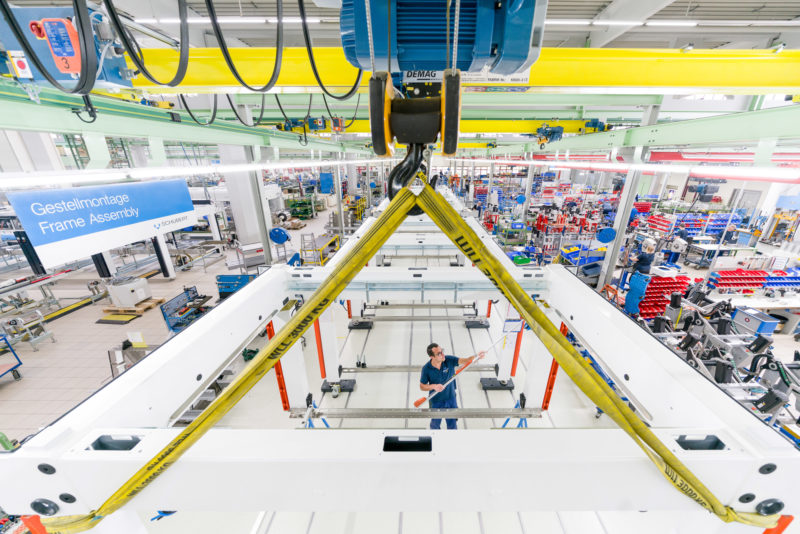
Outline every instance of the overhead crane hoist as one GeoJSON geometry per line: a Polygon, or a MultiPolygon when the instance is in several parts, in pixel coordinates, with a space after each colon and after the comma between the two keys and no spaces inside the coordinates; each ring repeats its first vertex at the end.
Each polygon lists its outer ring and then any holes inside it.
{"type": "MultiPolygon", "coordinates": [[[[44,523],[53,532],[76,532],[92,528],[99,520],[124,506],[173,464],[214,425],[264,376],[327,308],[409,214],[425,212],[516,309],[566,373],[594,403],[613,419],[637,444],[665,478],[689,498],[724,521],[737,521],[756,526],[775,526],[777,516],[737,512],[720,501],[647,426],[564,337],[474,231],[432,186],[423,161],[429,147],[439,139],[444,155],[454,154],[457,148],[460,105],[461,71],[510,74],[530,66],[539,55],[547,0],[462,0],[432,1],[396,0],[388,4],[377,0],[344,0],[341,15],[342,42],[349,61],[360,69],[370,68],[369,94],[370,121],[373,149],[380,157],[393,155],[395,143],[407,145],[406,158],[390,173],[390,204],[377,220],[346,253],[338,265],[272,339],[208,407],[94,511],[84,515],[48,518],[44,523]],[[404,71],[432,71],[435,79],[424,92],[402,82],[404,71]]],[[[91,57],[91,25],[83,2],[75,0],[77,39],[82,58],[91,57]]],[[[86,94],[95,79],[82,65],[77,84],[69,90],[86,94]]],[[[346,95],[331,95],[320,82],[324,94],[341,99],[354,95],[360,82],[361,69],[352,88],[346,95]]],[[[272,78],[260,89],[263,93],[273,86],[281,62],[277,58],[272,78]]],[[[179,84],[186,67],[183,60],[170,84],[179,84]]],[[[185,38],[185,1],[181,0],[181,35],[185,38]]],[[[303,24],[310,59],[314,63],[307,26],[303,24]]],[[[57,508],[41,507],[43,515],[55,515],[57,508]]],[[[223,50],[224,42],[216,22],[212,23],[223,50]]],[[[10,13],[6,0],[0,0],[7,21],[10,13]]],[[[186,43],[181,39],[181,58],[186,43]]],[[[303,1],[298,0],[304,20],[303,1]]]]}

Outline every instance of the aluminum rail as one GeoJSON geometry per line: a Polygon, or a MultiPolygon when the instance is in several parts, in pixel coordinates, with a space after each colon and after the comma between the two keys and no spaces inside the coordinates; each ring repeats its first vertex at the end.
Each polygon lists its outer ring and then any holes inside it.
{"type": "Polygon", "coordinates": [[[542,418],[541,408],[472,408],[438,409],[374,408],[319,408],[308,410],[298,409],[290,410],[290,418],[303,418],[358,419],[404,419],[455,418],[542,418]]]}
{"type": "MultiPolygon", "coordinates": [[[[380,366],[360,367],[341,367],[341,373],[343,374],[347,373],[351,374],[358,373],[381,373],[400,372],[402,373],[421,372],[422,366],[404,365],[384,365],[380,366]]],[[[466,369],[465,372],[495,372],[495,365],[473,365],[466,369]]]]}

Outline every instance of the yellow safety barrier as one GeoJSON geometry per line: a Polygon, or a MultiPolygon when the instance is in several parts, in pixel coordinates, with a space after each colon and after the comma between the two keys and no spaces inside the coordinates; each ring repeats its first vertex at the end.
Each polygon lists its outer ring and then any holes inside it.
{"type": "Polygon", "coordinates": [[[656,436],[619,397],[565,338],[493,255],[469,226],[450,205],[427,184],[417,183],[402,189],[370,228],[347,254],[336,271],[331,273],[291,319],[254,358],[243,371],[201,414],[94,512],[86,515],[42,519],[50,533],[67,534],[87,530],[98,524],[101,519],[119,509],[157,478],[227,413],[278,361],[335,299],[399,226],[415,205],[421,207],[462,252],[486,275],[517,310],[568,375],[589,398],[615,421],[637,443],[665,477],[680,491],[726,522],[736,521],[753,526],[770,527],[777,525],[778,515],[768,516],[738,512],[722,504],[656,436]]]}

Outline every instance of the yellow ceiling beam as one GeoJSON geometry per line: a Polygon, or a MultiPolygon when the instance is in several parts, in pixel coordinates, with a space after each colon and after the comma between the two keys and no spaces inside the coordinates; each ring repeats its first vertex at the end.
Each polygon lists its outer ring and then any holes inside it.
{"type": "MultiPolygon", "coordinates": [[[[464,83],[466,91],[488,92],[502,90],[538,92],[555,91],[559,88],[640,88],[660,93],[681,89],[708,92],[760,94],[765,93],[797,93],[800,88],[800,50],[717,50],[570,48],[546,48],[530,70],[529,83],[464,83]]],[[[133,82],[135,88],[156,92],[230,92],[241,89],[228,69],[218,48],[191,48],[187,77],[179,88],[159,87],[139,75],[133,82]]],[[[342,48],[314,48],[315,59],[322,79],[326,86],[341,92],[353,85],[357,70],[347,62],[342,48]]],[[[278,87],[287,92],[319,91],[304,48],[286,48],[278,87]]],[[[246,81],[251,84],[263,84],[271,72],[275,52],[274,48],[236,48],[230,50],[234,61],[246,81]]],[[[144,49],[145,63],[157,78],[165,79],[173,75],[178,54],[172,49],[144,49]]],[[[365,74],[360,85],[366,90],[369,72],[365,74]]]]}

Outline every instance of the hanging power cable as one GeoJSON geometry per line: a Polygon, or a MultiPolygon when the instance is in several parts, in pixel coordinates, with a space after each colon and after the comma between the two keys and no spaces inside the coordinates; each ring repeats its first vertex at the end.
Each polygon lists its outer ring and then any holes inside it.
{"type": "MultiPolygon", "coordinates": [[[[311,109],[313,100],[313,94],[309,94],[309,102],[308,106],[307,111],[303,120],[303,134],[304,135],[300,136],[299,143],[303,146],[308,146],[307,127],[308,121],[310,118],[311,109]]],[[[287,115],[283,107],[277,94],[274,95],[274,96],[279,109],[286,122],[287,126],[291,127],[291,119],[287,115]]]]}
{"type": "Polygon", "coordinates": [[[226,95],[227,100],[234,115],[239,122],[243,125],[249,127],[258,127],[262,122],[264,116],[265,108],[266,97],[267,93],[263,92],[261,98],[261,107],[258,119],[252,124],[248,124],[241,118],[236,109],[236,107],[230,95],[226,95]]]}
{"type": "Polygon", "coordinates": [[[145,66],[140,46],[128,29],[124,26],[111,0],[103,0],[107,12],[112,25],[129,57],[139,71],[151,82],[155,84],[173,87],[177,86],[184,80],[188,65],[190,44],[189,42],[188,9],[186,0],[178,0],[179,22],[179,59],[175,75],[169,82],[158,81],[145,66]]]}
{"type": "Polygon", "coordinates": [[[344,95],[337,95],[330,92],[323,83],[318,72],[313,52],[313,46],[311,40],[307,22],[304,0],[298,0],[298,5],[301,21],[303,35],[309,60],[313,73],[318,85],[325,95],[337,100],[347,100],[355,94],[361,82],[363,70],[359,68],[357,74],[356,79],[352,87],[344,95]]]}
{"type": "Polygon", "coordinates": [[[78,94],[87,94],[94,88],[98,67],[98,61],[91,21],[86,0],[73,0],[74,20],[78,38],[81,63],[78,79],[74,87],[68,88],[57,81],[46,68],[29,42],[26,34],[22,30],[7,0],[0,0],[0,8],[14,36],[31,62],[53,86],[65,93],[78,94]]]}
{"type": "Polygon", "coordinates": [[[274,96],[279,109],[282,115],[286,121],[290,120],[284,110],[277,94],[274,95],[274,96]]]}
{"type": "Polygon", "coordinates": [[[192,111],[189,107],[183,94],[179,94],[179,99],[183,107],[188,113],[194,122],[202,126],[208,126],[214,123],[216,119],[217,112],[218,106],[218,95],[214,93],[213,100],[213,104],[211,116],[208,121],[204,122],[199,121],[192,111]]]}
{"type": "Polygon", "coordinates": [[[84,107],[82,108],[73,108],[72,111],[81,121],[90,124],[96,121],[97,117],[96,109],[93,104],[89,95],[83,95],[84,107]],[[89,119],[84,119],[81,114],[84,112],[88,113],[89,119]]]}
{"type": "Polygon", "coordinates": [[[310,119],[310,116],[313,99],[313,94],[309,94],[309,102],[306,114],[303,121],[303,133],[302,140],[299,141],[302,146],[308,146],[308,123],[310,119]]]}
{"type": "Polygon", "coordinates": [[[251,86],[243,80],[233,61],[219,23],[214,5],[213,0],[205,0],[205,4],[207,9],[212,28],[225,61],[235,79],[244,87],[255,92],[266,92],[273,88],[278,79],[282,64],[283,46],[283,0],[276,0],[277,12],[276,51],[275,60],[271,76],[265,85],[258,87],[251,86]]]}

